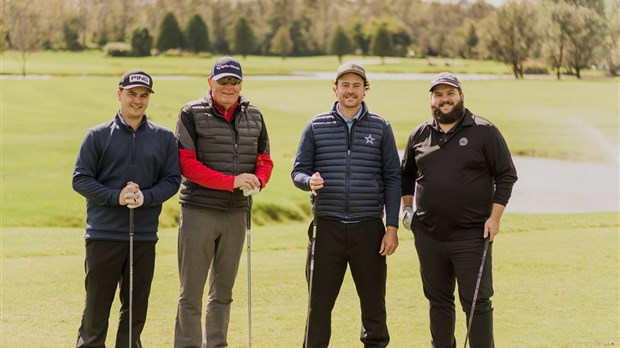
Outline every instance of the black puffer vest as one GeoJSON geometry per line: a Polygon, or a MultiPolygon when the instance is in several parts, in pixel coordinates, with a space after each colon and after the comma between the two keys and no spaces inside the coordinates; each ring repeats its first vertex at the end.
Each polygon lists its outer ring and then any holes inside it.
{"type": "MultiPolygon", "coordinates": [[[[256,168],[258,141],[263,126],[262,115],[257,108],[251,105],[248,100],[242,97],[237,110],[230,122],[216,112],[215,107],[210,99],[200,99],[189,103],[185,106],[193,116],[197,133],[196,146],[196,155],[198,160],[212,169],[230,175],[237,175],[243,173],[254,173],[256,168]]],[[[180,194],[180,203],[186,206],[203,207],[226,210],[243,210],[247,208],[248,200],[238,188],[233,191],[209,189],[184,178],[183,177],[180,194]]]]}

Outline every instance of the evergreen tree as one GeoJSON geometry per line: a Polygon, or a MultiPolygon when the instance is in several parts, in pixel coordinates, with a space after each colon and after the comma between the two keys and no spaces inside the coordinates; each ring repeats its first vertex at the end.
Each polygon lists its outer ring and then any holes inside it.
{"type": "Polygon", "coordinates": [[[352,38],[354,43],[360,51],[363,56],[367,56],[370,52],[369,48],[370,44],[370,41],[366,34],[365,35],[364,24],[360,20],[356,20],[353,24],[351,29],[352,33],[352,38]]]}
{"type": "Polygon", "coordinates": [[[381,64],[385,64],[385,57],[394,55],[394,50],[392,38],[387,28],[387,23],[383,23],[378,26],[375,34],[372,38],[370,47],[372,54],[381,58],[381,64]]]}
{"type": "Polygon", "coordinates": [[[241,55],[245,59],[248,54],[254,53],[257,45],[257,40],[253,30],[249,22],[246,17],[240,16],[237,20],[234,27],[234,34],[233,51],[237,54],[241,55]]]}
{"type": "Polygon", "coordinates": [[[293,47],[293,43],[288,30],[286,27],[280,27],[276,32],[274,36],[271,41],[270,50],[271,53],[281,56],[283,60],[292,52],[293,47]]]}
{"type": "Polygon", "coordinates": [[[72,51],[79,51],[83,49],[83,48],[79,41],[79,34],[80,22],[79,24],[80,19],[76,17],[73,17],[64,22],[63,29],[64,38],[65,42],[65,49],[72,51]]]}
{"type": "Polygon", "coordinates": [[[337,55],[340,63],[342,63],[342,58],[345,54],[352,53],[353,49],[352,44],[350,40],[342,27],[339,24],[334,31],[333,31],[329,41],[329,53],[332,54],[337,55]]]}
{"type": "Polygon", "coordinates": [[[213,36],[214,34],[213,43],[213,48],[214,52],[221,54],[229,54],[230,52],[228,41],[226,37],[226,24],[224,23],[224,19],[219,12],[215,11],[212,16],[213,36]]]}
{"type": "Polygon", "coordinates": [[[195,53],[208,51],[210,48],[209,34],[208,33],[207,25],[199,14],[194,14],[190,19],[187,26],[185,33],[185,48],[190,51],[195,53]]]}
{"type": "Polygon", "coordinates": [[[137,28],[133,30],[131,38],[131,48],[133,56],[150,56],[153,43],[153,38],[150,34],[147,28],[137,28]]]}
{"type": "Polygon", "coordinates": [[[161,53],[170,49],[183,49],[183,35],[180,28],[176,18],[172,12],[168,12],[164,17],[160,25],[159,34],[156,45],[157,48],[161,53]]]}

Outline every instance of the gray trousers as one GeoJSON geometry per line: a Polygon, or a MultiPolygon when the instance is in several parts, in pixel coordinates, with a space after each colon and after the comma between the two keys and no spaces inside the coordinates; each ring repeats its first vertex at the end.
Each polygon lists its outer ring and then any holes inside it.
{"type": "Polygon", "coordinates": [[[174,348],[205,348],[228,347],[227,336],[233,288],[237,273],[245,239],[246,211],[227,211],[212,209],[201,209],[182,207],[178,239],[178,262],[180,281],[180,289],[175,329],[174,348]],[[207,277],[209,281],[209,287],[205,318],[205,328],[203,333],[201,324],[203,295],[207,277]]]}

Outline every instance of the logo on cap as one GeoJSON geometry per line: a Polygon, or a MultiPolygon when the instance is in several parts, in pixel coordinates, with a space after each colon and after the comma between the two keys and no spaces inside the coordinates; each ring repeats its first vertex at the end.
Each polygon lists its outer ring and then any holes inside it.
{"type": "Polygon", "coordinates": [[[151,84],[150,79],[149,77],[141,74],[135,74],[129,76],[129,83],[136,83],[134,82],[143,83],[149,85],[151,84]]]}

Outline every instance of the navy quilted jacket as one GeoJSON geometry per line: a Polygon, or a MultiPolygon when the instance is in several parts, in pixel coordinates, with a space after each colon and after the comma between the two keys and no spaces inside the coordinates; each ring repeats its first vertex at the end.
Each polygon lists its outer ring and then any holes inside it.
{"type": "Polygon", "coordinates": [[[309,179],[317,170],[326,182],[320,193],[319,216],[333,218],[345,221],[358,221],[383,217],[385,212],[387,226],[397,227],[400,202],[400,170],[399,158],[392,129],[389,123],[378,115],[369,112],[364,102],[361,117],[349,129],[336,111],[337,101],[331,111],[314,116],[307,124],[302,134],[291,176],[296,187],[309,191],[309,179]]]}

